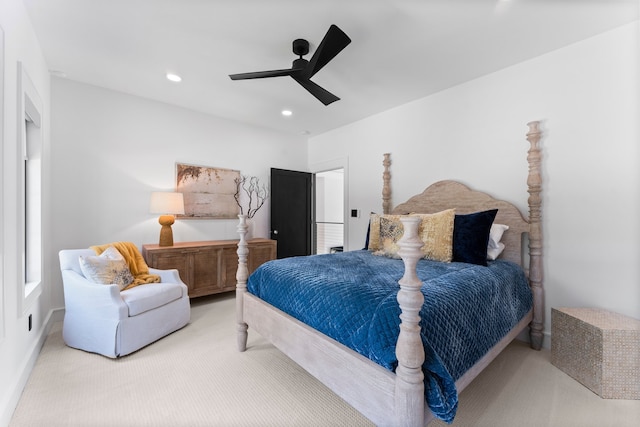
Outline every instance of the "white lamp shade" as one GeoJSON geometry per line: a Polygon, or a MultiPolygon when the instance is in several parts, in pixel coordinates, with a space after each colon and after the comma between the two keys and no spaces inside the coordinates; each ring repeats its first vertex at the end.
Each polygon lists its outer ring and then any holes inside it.
{"type": "Polygon", "coordinates": [[[182,193],[174,192],[152,192],[150,202],[150,213],[157,214],[184,214],[184,201],[182,193]]]}

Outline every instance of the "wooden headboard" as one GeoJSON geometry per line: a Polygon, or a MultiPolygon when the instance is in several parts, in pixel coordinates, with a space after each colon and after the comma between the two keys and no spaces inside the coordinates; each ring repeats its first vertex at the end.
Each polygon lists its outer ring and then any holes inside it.
{"type": "Polygon", "coordinates": [[[467,186],[455,181],[447,180],[434,183],[426,189],[422,193],[412,197],[406,202],[395,207],[391,213],[402,215],[412,213],[435,213],[447,209],[456,208],[456,214],[465,214],[492,209],[499,209],[494,223],[509,225],[509,229],[505,232],[502,238],[505,248],[500,258],[515,262],[524,267],[522,233],[529,233],[529,224],[517,207],[508,202],[496,199],[485,193],[471,190],[467,186]]]}

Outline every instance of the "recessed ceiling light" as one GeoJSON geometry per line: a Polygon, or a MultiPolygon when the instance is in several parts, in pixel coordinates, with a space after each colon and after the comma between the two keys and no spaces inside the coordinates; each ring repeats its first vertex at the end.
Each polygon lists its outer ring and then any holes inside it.
{"type": "Polygon", "coordinates": [[[181,77],[176,74],[171,73],[167,73],[166,76],[167,79],[173,82],[179,82],[183,79],[181,77]]]}
{"type": "Polygon", "coordinates": [[[288,116],[287,117],[292,115],[293,114],[291,110],[288,110],[284,109],[286,110],[282,110],[281,114],[284,116],[288,116]]]}

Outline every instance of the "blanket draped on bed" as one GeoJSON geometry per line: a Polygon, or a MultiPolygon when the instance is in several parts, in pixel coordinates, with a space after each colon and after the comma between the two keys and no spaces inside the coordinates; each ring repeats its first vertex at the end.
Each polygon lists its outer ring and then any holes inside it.
{"type": "MultiPolygon", "coordinates": [[[[264,263],[248,279],[248,291],[265,301],[386,368],[393,371],[397,365],[395,350],[400,321],[400,309],[397,301],[398,283],[404,272],[403,261],[370,255],[369,251],[355,251],[335,254],[288,258],[264,263]]],[[[417,267],[417,276],[423,281],[422,292],[426,298],[421,313],[421,334],[425,349],[425,395],[428,406],[437,417],[448,422],[453,420],[457,408],[458,398],[454,382],[459,378],[522,319],[532,307],[532,296],[522,269],[515,264],[500,260],[492,262],[486,267],[463,263],[448,263],[420,260],[417,267]]]]}

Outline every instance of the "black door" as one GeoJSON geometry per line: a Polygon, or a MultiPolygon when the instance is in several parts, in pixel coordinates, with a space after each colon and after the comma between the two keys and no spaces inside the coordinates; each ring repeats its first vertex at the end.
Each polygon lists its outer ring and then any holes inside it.
{"type": "Polygon", "coordinates": [[[311,254],[311,228],[312,224],[311,193],[312,173],[294,171],[271,168],[271,238],[277,241],[277,258],[281,258],[311,254]]]}

